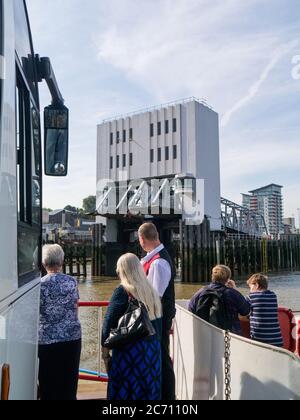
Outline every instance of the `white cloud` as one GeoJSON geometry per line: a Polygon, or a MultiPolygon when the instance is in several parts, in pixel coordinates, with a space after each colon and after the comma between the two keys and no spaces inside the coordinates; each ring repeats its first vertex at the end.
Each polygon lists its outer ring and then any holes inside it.
{"type": "Polygon", "coordinates": [[[144,88],[158,101],[168,101],[172,98],[187,96],[205,96],[221,113],[233,105],[243,93],[244,86],[253,82],[253,77],[260,65],[265,66],[266,60],[280,44],[278,38],[272,32],[248,33],[235,33],[235,27],[240,18],[256,5],[256,1],[247,3],[234,0],[207,2],[209,1],[191,1],[173,0],[171,1],[157,1],[154,8],[149,6],[149,2],[141,1],[143,7],[114,9],[113,14],[107,16],[112,25],[106,30],[100,31],[98,43],[99,58],[125,73],[127,77],[144,88]]]}
{"type": "Polygon", "coordinates": [[[237,112],[253,99],[258,93],[262,85],[267,79],[269,75],[281,58],[295,49],[295,47],[299,44],[298,40],[294,40],[285,45],[280,47],[274,54],[270,61],[261,74],[259,78],[250,88],[247,95],[236,103],[230,110],[226,112],[221,121],[221,126],[224,127],[228,124],[233,115],[237,112]]]}
{"type": "MultiPolygon", "coordinates": [[[[291,175],[290,183],[298,186],[298,197],[300,190],[300,183],[297,179],[298,112],[293,104],[288,103],[288,98],[296,104],[296,95],[300,84],[291,78],[291,57],[286,57],[290,44],[298,35],[298,25],[292,23],[292,13],[286,14],[286,1],[274,0],[271,7],[268,0],[145,0],[89,0],[83,4],[81,0],[53,0],[49,3],[42,0],[27,0],[30,7],[35,45],[38,53],[50,55],[54,62],[58,78],[72,115],[70,168],[70,177],[58,183],[46,180],[45,195],[53,207],[58,207],[66,201],[80,206],[81,198],[95,189],[95,162],[96,124],[107,117],[157,103],[170,101],[181,97],[196,96],[206,98],[221,115],[225,115],[225,122],[235,115],[221,131],[223,194],[238,196],[240,192],[259,185],[248,185],[247,179],[261,183],[278,175],[278,183],[285,172],[295,170],[295,176],[291,175]],[[294,132],[287,134],[279,128],[295,126],[294,132]],[[257,110],[263,103],[265,112],[261,115],[257,110]],[[287,98],[279,111],[281,98],[287,98]],[[261,130],[258,140],[256,130],[261,130]],[[249,161],[257,163],[251,166],[249,161]]],[[[296,16],[297,9],[290,8],[296,16]]],[[[300,53],[296,50],[292,55],[300,53]]]]}

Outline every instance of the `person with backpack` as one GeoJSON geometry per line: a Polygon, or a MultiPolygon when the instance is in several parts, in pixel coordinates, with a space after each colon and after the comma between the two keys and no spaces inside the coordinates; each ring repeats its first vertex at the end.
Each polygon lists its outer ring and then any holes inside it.
{"type": "Polygon", "coordinates": [[[229,267],[222,265],[217,265],[212,271],[212,283],[207,287],[200,289],[191,300],[189,304],[189,311],[205,321],[223,330],[229,331],[235,334],[242,336],[242,330],[239,316],[246,316],[250,315],[251,307],[249,303],[235,287],[235,283],[231,279],[231,271],[229,267]]]}

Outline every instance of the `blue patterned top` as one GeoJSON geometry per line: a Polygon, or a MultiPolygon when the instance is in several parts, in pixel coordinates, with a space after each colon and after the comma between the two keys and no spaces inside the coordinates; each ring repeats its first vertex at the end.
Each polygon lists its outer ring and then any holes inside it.
{"type": "Polygon", "coordinates": [[[41,286],[40,317],[39,342],[42,345],[48,345],[63,342],[77,341],[81,339],[81,325],[78,316],[78,305],[79,295],[77,281],[73,278],[67,275],[60,273],[45,276],[42,280],[41,286]]]}

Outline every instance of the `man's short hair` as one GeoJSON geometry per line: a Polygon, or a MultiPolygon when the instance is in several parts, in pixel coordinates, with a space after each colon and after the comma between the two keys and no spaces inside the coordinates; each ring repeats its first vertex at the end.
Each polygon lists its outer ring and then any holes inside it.
{"type": "Polygon", "coordinates": [[[232,273],[230,268],[224,265],[218,265],[212,269],[212,279],[213,283],[218,283],[225,284],[231,279],[232,273]]]}
{"type": "Polygon", "coordinates": [[[158,231],[156,227],[153,223],[144,223],[139,229],[138,233],[140,237],[141,237],[146,240],[151,242],[158,241],[159,239],[159,235],[158,231]]]}
{"type": "Polygon", "coordinates": [[[262,274],[255,274],[247,281],[248,286],[254,285],[258,285],[259,289],[262,290],[268,290],[269,286],[268,281],[268,277],[262,274]]]}

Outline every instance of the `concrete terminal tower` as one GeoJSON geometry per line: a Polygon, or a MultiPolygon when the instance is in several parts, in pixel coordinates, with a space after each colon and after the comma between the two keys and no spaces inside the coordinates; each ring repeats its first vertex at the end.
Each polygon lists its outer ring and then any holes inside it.
{"type": "MultiPolygon", "coordinates": [[[[140,213],[133,216],[128,210],[128,216],[114,211],[136,199],[136,202],[145,196],[142,191],[145,185],[154,179],[173,181],[177,177],[204,180],[203,210],[204,214],[210,221],[211,230],[221,231],[219,125],[219,118],[217,113],[203,101],[191,98],[107,120],[98,126],[97,143],[97,210],[100,216],[99,220],[107,226],[105,238],[107,245],[115,243],[121,247],[121,242],[132,243],[136,240],[133,233],[137,225],[146,219],[153,218],[156,223],[166,227],[169,222],[177,232],[178,220],[184,221],[184,214],[180,217],[176,217],[157,214],[153,215],[149,212],[149,206],[142,205],[140,213]],[[129,185],[138,180],[145,180],[133,188],[129,185]],[[124,232],[129,232],[132,228],[132,232],[124,237],[124,232]],[[122,193],[115,191],[119,189],[123,185],[122,193]]],[[[126,250],[124,249],[115,250],[118,255],[126,250]]]]}

